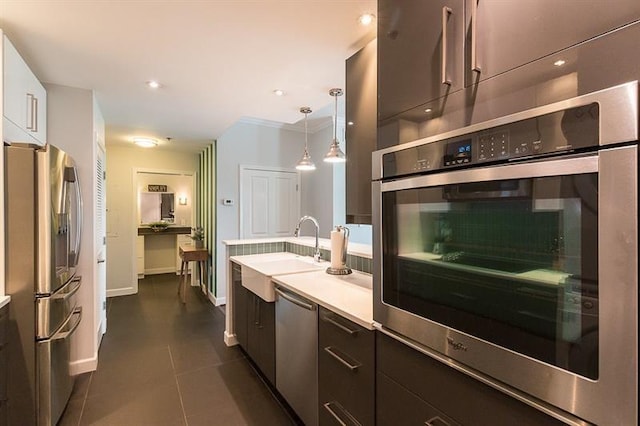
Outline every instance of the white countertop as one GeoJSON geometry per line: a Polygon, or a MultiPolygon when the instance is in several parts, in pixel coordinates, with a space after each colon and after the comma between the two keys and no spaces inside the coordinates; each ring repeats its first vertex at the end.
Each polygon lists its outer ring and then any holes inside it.
{"type": "MultiPolygon", "coordinates": [[[[315,247],[315,237],[303,236],[298,238],[294,237],[270,238],[250,239],[223,240],[222,244],[229,246],[247,244],[286,242],[311,247],[315,247]]],[[[354,243],[350,242],[347,249],[347,254],[352,255],[359,256],[371,259],[372,257],[372,246],[367,244],[354,243]]],[[[330,250],[331,246],[330,239],[323,238],[319,238],[319,247],[322,249],[330,250]]]]}
{"type": "Polygon", "coordinates": [[[10,296],[6,295],[2,296],[0,296],[0,308],[4,307],[5,305],[9,303],[10,299],[10,296]]]}
{"type": "Polygon", "coordinates": [[[355,271],[348,275],[331,275],[322,270],[318,271],[273,276],[272,281],[340,315],[368,329],[373,330],[373,310],[372,279],[371,275],[355,271]]]}

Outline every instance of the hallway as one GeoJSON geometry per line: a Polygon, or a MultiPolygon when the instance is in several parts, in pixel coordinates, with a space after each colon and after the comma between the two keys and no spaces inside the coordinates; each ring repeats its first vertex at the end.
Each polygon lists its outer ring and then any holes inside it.
{"type": "Polygon", "coordinates": [[[290,425],[295,423],[266,386],[238,347],[226,347],[223,341],[224,323],[224,311],[205,300],[196,287],[189,289],[186,306],[181,304],[177,295],[177,277],[173,274],[147,276],[140,281],[138,295],[109,298],[107,308],[108,329],[100,347],[98,370],[78,376],[73,393],[59,424],[63,426],[98,425],[168,425],[290,425]]]}

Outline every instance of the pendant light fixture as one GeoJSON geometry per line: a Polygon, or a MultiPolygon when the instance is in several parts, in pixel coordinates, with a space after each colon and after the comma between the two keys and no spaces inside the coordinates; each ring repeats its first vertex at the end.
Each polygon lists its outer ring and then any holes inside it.
{"type": "Polygon", "coordinates": [[[296,166],[296,170],[308,171],[316,169],[315,165],[312,160],[308,152],[308,138],[307,119],[307,115],[313,111],[308,107],[301,107],[299,111],[305,115],[304,121],[305,127],[305,147],[303,156],[296,166]]]}
{"type": "Polygon", "coordinates": [[[324,160],[326,162],[336,163],[345,162],[346,158],[344,152],[340,148],[339,143],[337,137],[337,97],[342,95],[343,93],[342,89],[338,88],[334,88],[329,90],[329,95],[334,97],[335,101],[334,118],[334,131],[333,140],[330,146],[329,152],[325,155],[324,160]]]}

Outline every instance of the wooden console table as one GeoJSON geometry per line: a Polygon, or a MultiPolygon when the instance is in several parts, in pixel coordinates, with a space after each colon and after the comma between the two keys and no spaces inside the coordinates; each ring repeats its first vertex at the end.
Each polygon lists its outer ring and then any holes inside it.
{"type": "Polygon", "coordinates": [[[203,279],[203,271],[205,271],[206,266],[206,262],[208,259],[208,250],[205,248],[196,248],[195,246],[187,245],[179,245],[179,254],[181,261],[181,266],[180,277],[178,285],[178,293],[181,298],[182,303],[186,303],[186,285],[187,281],[184,273],[185,269],[190,261],[195,261],[199,263],[199,275],[201,288],[204,289],[205,294],[208,294],[206,283],[203,279]]]}

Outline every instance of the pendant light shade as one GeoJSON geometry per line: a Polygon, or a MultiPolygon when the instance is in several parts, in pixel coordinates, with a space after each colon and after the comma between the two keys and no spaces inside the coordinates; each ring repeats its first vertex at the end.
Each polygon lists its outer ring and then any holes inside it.
{"type": "Polygon", "coordinates": [[[296,166],[296,170],[306,171],[315,170],[316,168],[308,152],[308,140],[307,119],[307,115],[313,111],[308,107],[301,107],[299,111],[305,115],[304,121],[305,125],[305,147],[302,159],[298,163],[296,166]]]}
{"type": "Polygon", "coordinates": [[[333,140],[330,146],[328,153],[325,155],[324,160],[326,162],[335,163],[346,162],[346,157],[344,153],[340,148],[339,143],[337,137],[337,97],[342,96],[343,92],[342,89],[334,88],[329,91],[329,95],[334,97],[335,101],[334,116],[334,131],[333,140]]]}

